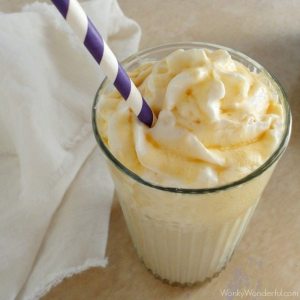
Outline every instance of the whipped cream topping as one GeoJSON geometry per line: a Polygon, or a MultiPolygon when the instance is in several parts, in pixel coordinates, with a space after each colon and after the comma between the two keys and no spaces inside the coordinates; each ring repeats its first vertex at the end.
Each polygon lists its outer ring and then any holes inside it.
{"type": "Polygon", "coordinates": [[[223,50],[191,49],[193,50],[177,50],[161,61],[145,63],[129,74],[157,116],[157,120],[153,128],[148,128],[139,121],[117,92],[102,94],[98,103],[97,124],[102,138],[114,156],[128,168],[146,180],[159,185],[183,188],[209,188],[233,182],[249,174],[265,162],[279,145],[283,130],[283,109],[274,86],[267,75],[250,71],[247,67],[232,59],[229,53],[223,50]]]}

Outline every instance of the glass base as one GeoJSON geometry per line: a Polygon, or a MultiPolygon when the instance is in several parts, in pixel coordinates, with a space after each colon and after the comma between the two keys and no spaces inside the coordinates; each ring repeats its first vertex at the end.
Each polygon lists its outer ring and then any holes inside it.
{"type": "Polygon", "coordinates": [[[142,258],[140,258],[141,263],[142,263],[148,272],[152,275],[158,280],[165,284],[176,287],[184,288],[189,287],[200,287],[205,285],[212,281],[213,279],[218,277],[223,270],[225,270],[225,269],[233,257],[234,251],[228,260],[220,270],[216,272],[211,276],[201,281],[190,282],[184,283],[174,281],[174,282],[171,281],[167,279],[163,278],[158,274],[154,273],[149,267],[148,268],[142,258]]]}

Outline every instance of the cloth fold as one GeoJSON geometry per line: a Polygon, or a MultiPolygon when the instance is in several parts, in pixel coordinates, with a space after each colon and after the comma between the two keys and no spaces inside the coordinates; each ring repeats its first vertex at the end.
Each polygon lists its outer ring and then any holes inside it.
{"type": "MultiPolygon", "coordinates": [[[[92,266],[106,266],[105,251],[113,186],[105,169],[105,165],[92,133],[91,120],[91,107],[97,89],[104,77],[101,71],[87,51],[52,5],[44,3],[35,3],[25,6],[20,12],[0,14],[0,157],[0,299],[37,299],[53,286],[64,278],[92,266]]],[[[115,0],[96,0],[83,3],[84,8],[118,57],[122,59],[136,51],[140,38],[140,29],[135,22],[125,17],[115,0]]]]}

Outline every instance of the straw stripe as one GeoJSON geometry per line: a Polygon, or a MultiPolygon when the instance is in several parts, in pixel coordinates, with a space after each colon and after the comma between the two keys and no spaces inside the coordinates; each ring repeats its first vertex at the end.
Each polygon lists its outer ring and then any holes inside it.
{"type": "Polygon", "coordinates": [[[137,115],[138,119],[149,127],[153,126],[155,121],[155,116],[152,111],[150,107],[147,103],[143,97],[142,100],[142,107],[140,113],[137,115]]]}
{"type": "Polygon", "coordinates": [[[130,93],[127,99],[127,101],[135,114],[138,116],[140,113],[142,109],[143,103],[143,99],[137,88],[133,84],[131,80],[130,81],[131,85],[128,85],[132,87],[131,88],[130,93]]]}
{"type": "Polygon", "coordinates": [[[127,75],[124,69],[119,65],[118,69],[118,73],[116,78],[114,82],[114,84],[121,94],[125,99],[128,99],[131,89],[131,84],[130,80],[127,75]]]}
{"type": "Polygon", "coordinates": [[[100,63],[100,67],[104,72],[109,79],[113,82],[115,82],[116,77],[117,79],[118,73],[119,65],[117,60],[111,50],[105,42],[104,40],[103,42],[103,46],[104,44],[103,50],[103,54],[102,59],[100,63]]]}
{"type": "Polygon", "coordinates": [[[69,24],[78,36],[81,41],[84,41],[87,33],[88,23],[88,19],[86,15],[82,9],[80,9],[80,6],[78,2],[73,0],[69,0],[69,9],[67,13],[66,19],[69,24]]]}
{"type": "Polygon", "coordinates": [[[103,54],[104,48],[104,42],[102,38],[97,31],[97,30],[90,20],[88,18],[88,26],[86,36],[84,40],[84,44],[88,50],[92,55],[98,64],[101,62],[103,54]]]}
{"type": "Polygon", "coordinates": [[[151,109],[123,68],[118,62],[115,56],[98,32],[94,25],[84,12],[77,0],[51,0],[54,4],[75,32],[91,54],[100,66],[100,67],[108,78],[112,81],[117,89],[137,116],[139,120],[151,128],[155,119],[154,115],[151,109]]]}
{"type": "Polygon", "coordinates": [[[60,12],[64,18],[66,18],[69,6],[69,0],[59,1],[61,0],[52,0],[53,3],[57,8],[60,12]]]}

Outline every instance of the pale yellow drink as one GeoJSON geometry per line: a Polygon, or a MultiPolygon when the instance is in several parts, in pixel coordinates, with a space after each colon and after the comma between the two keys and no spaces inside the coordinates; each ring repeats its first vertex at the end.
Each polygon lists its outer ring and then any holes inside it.
{"type": "Polygon", "coordinates": [[[94,113],[94,126],[96,137],[108,159],[108,163],[128,228],[139,256],[154,274],[172,283],[191,284],[213,276],[225,266],[242,236],[276,164],[287,145],[290,133],[290,112],[285,98],[280,87],[260,65],[245,56],[230,49],[215,50],[223,47],[206,44],[194,43],[167,46],[149,50],[128,59],[125,65],[128,70],[134,70],[131,76],[159,118],[153,129],[148,129],[139,123],[119,95],[106,84],[102,86],[96,99],[94,113]]]}

